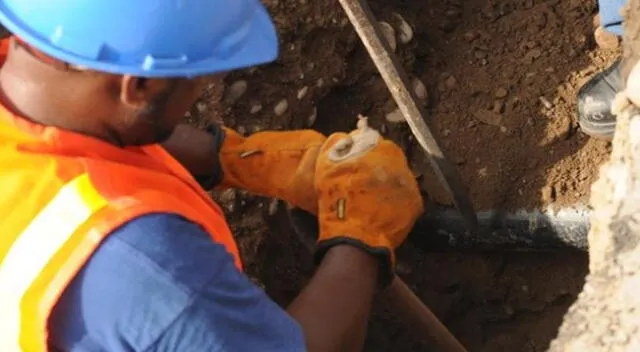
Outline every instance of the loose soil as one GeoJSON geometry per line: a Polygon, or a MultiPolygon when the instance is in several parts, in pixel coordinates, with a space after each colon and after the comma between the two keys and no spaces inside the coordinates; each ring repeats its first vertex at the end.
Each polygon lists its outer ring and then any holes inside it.
{"type": "MultiPolygon", "coordinates": [[[[598,50],[593,36],[596,7],[594,1],[576,0],[443,0],[382,1],[378,0],[369,3],[378,19],[393,23],[393,12],[399,13],[414,28],[414,38],[407,44],[398,43],[397,53],[410,77],[420,79],[427,88],[427,123],[432,127],[448,157],[457,165],[477,209],[529,209],[585,203],[599,166],[611,151],[609,143],[588,138],[578,129],[574,105],[577,90],[592,75],[607,66],[620,54],[615,44],[598,50]]],[[[291,129],[314,128],[327,133],[354,128],[357,114],[367,114],[374,126],[404,147],[424,190],[439,203],[448,204],[449,198],[434,177],[423,154],[405,124],[388,122],[385,117],[396,105],[336,0],[265,0],[281,35],[281,56],[277,63],[229,74],[223,87],[215,84],[190,113],[193,121],[203,125],[216,120],[247,134],[266,129],[291,129]],[[248,89],[238,97],[241,87],[244,80],[248,89]]],[[[579,253],[492,253],[474,254],[426,253],[408,243],[399,253],[399,273],[471,351],[542,351],[555,335],[563,315],[580,290],[587,270],[587,256],[579,253]]],[[[313,270],[308,254],[301,248],[287,223],[282,204],[240,192],[228,191],[215,195],[225,207],[241,246],[249,274],[280,304],[286,305],[297,293],[313,270]]],[[[429,350],[385,307],[377,303],[367,343],[366,351],[398,351],[429,350]]]]}

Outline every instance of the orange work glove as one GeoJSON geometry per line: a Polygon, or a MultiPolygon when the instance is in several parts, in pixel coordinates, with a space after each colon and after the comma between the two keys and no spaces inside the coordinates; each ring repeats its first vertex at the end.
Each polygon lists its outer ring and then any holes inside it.
{"type": "Polygon", "coordinates": [[[325,136],[312,130],[290,131],[281,132],[271,131],[259,132],[245,138],[231,129],[223,128],[224,136],[219,153],[219,162],[222,173],[222,180],[218,187],[230,187],[243,189],[256,194],[282,199],[291,204],[314,214],[317,214],[317,199],[313,186],[313,182],[317,157],[320,149],[326,140],[325,136]]]}
{"type": "Polygon", "coordinates": [[[381,137],[378,132],[366,126],[366,120],[360,120],[359,129],[349,134],[339,133],[330,136],[320,152],[316,167],[315,189],[319,200],[318,219],[320,228],[316,254],[316,260],[320,260],[330,247],[340,244],[347,244],[356,246],[380,258],[382,270],[380,280],[384,285],[391,280],[395,259],[394,251],[405,239],[418,217],[423,211],[423,201],[416,181],[403,152],[396,144],[381,137]]]}

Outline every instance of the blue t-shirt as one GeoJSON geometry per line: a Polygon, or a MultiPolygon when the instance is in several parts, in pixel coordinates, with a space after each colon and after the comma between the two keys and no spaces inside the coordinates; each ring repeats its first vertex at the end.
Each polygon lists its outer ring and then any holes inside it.
{"type": "Polygon", "coordinates": [[[126,224],[107,238],[68,287],[55,307],[49,320],[50,344],[55,350],[72,351],[305,351],[304,338],[299,325],[234,266],[233,259],[223,246],[214,243],[200,227],[175,215],[155,214],[141,217],[126,224]]]}
{"type": "Polygon", "coordinates": [[[623,35],[623,18],[620,11],[625,4],[627,0],[599,0],[599,12],[601,20],[601,26],[613,33],[619,36],[623,35]]]}

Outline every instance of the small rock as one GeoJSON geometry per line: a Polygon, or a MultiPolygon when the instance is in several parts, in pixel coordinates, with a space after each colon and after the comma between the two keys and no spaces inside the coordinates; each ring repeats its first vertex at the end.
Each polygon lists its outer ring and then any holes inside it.
{"type": "Polygon", "coordinates": [[[385,115],[386,120],[393,123],[399,123],[406,122],[406,121],[403,115],[399,109],[398,108],[393,111],[385,115]]]}
{"type": "Polygon", "coordinates": [[[224,100],[227,104],[231,104],[231,105],[235,104],[242,95],[247,91],[248,85],[247,81],[243,80],[239,80],[230,85],[225,91],[225,95],[224,100]]]}
{"type": "Polygon", "coordinates": [[[323,86],[324,84],[324,80],[323,78],[319,78],[316,83],[316,86],[319,88],[323,86]]]}
{"type": "Polygon", "coordinates": [[[488,171],[487,167],[484,167],[478,170],[478,176],[480,177],[484,177],[488,176],[488,171]]]}
{"type": "Polygon", "coordinates": [[[388,23],[383,21],[379,21],[379,25],[383,35],[385,37],[386,41],[389,46],[391,50],[395,52],[397,47],[396,36],[395,29],[388,23]]]}
{"type": "Polygon", "coordinates": [[[552,203],[555,201],[555,191],[552,186],[548,185],[544,187],[541,189],[542,197],[543,202],[547,204],[552,203]]]}
{"type": "Polygon", "coordinates": [[[501,114],[504,112],[504,107],[505,105],[503,100],[495,100],[494,103],[492,111],[496,113],[501,114]]]}
{"type": "Polygon", "coordinates": [[[553,108],[553,104],[547,99],[543,96],[540,96],[539,99],[543,106],[547,109],[551,109],[553,108]]]}
{"type": "Polygon", "coordinates": [[[474,31],[469,31],[464,34],[464,39],[468,42],[470,42],[474,40],[478,37],[478,33],[474,31]]]}
{"type": "Polygon", "coordinates": [[[234,213],[236,209],[237,199],[237,193],[235,189],[229,189],[222,191],[218,194],[216,199],[218,203],[222,205],[228,213],[234,213]]]}
{"type": "Polygon", "coordinates": [[[458,23],[458,21],[454,19],[445,19],[439,24],[439,28],[443,31],[447,33],[451,32],[457,27],[458,23]]]}
{"type": "Polygon", "coordinates": [[[250,112],[251,114],[255,114],[261,111],[263,107],[260,103],[252,105],[250,112]]]}
{"type": "Polygon", "coordinates": [[[534,49],[533,49],[528,52],[527,53],[524,58],[525,63],[530,64],[532,63],[542,55],[542,51],[540,49],[536,48],[534,49]]]}
{"type": "Polygon", "coordinates": [[[489,110],[479,110],[481,111],[477,111],[473,114],[476,119],[485,124],[493,126],[500,126],[502,121],[502,116],[499,114],[489,110]]]}
{"type": "Polygon", "coordinates": [[[245,135],[247,131],[245,127],[243,126],[239,126],[236,128],[236,132],[237,132],[242,135],[245,135]]]}
{"type": "Polygon", "coordinates": [[[412,28],[400,14],[393,12],[392,16],[394,24],[398,32],[397,36],[400,43],[405,44],[409,43],[414,37],[414,32],[412,28]]]}
{"type": "Polygon", "coordinates": [[[500,130],[501,132],[506,134],[508,131],[507,127],[503,126],[500,126],[500,130]]]}
{"type": "Polygon", "coordinates": [[[455,88],[457,84],[457,81],[454,76],[450,76],[445,80],[445,84],[446,88],[450,89],[450,90],[455,88]]]}
{"type": "Polygon", "coordinates": [[[502,87],[496,90],[495,95],[496,98],[505,98],[508,94],[508,90],[502,87]]]}
{"type": "Polygon", "coordinates": [[[309,88],[306,86],[305,86],[298,90],[297,94],[297,98],[298,100],[302,100],[306,95],[308,92],[309,88]]]}
{"type": "Polygon", "coordinates": [[[273,198],[269,204],[268,211],[269,216],[273,216],[277,213],[279,206],[279,201],[280,200],[273,198]]]}
{"type": "Polygon", "coordinates": [[[317,118],[317,107],[314,107],[311,114],[310,115],[307,120],[307,125],[308,127],[312,127],[314,125],[317,118]]]}
{"type": "Polygon", "coordinates": [[[201,102],[200,102],[196,104],[196,106],[197,110],[201,113],[205,112],[207,108],[207,105],[205,103],[201,102]]]}
{"type": "Polygon", "coordinates": [[[282,116],[288,109],[288,101],[285,99],[284,99],[279,102],[278,102],[274,108],[274,112],[276,116],[282,116]]]}
{"type": "Polygon", "coordinates": [[[453,9],[450,9],[445,12],[445,16],[454,19],[460,17],[461,13],[459,9],[451,8],[453,9]]]}
{"type": "Polygon", "coordinates": [[[423,101],[428,99],[428,92],[425,86],[420,79],[416,78],[412,79],[412,84],[413,90],[416,96],[417,97],[423,101]]]}
{"type": "Polygon", "coordinates": [[[483,51],[477,50],[474,52],[474,56],[478,59],[485,59],[487,57],[487,53],[483,51]]]}
{"type": "Polygon", "coordinates": [[[598,46],[602,49],[609,50],[613,50],[618,48],[620,44],[620,40],[618,36],[606,30],[602,27],[598,27],[594,33],[594,38],[598,46]]]}
{"type": "Polygon", "coordinates": [[[587,37],[583,34],[578,34],[575,36],[575,40],[576,46],[575,44],[575,49],[580,50],[584,50],[587,44],[587,37]]]}

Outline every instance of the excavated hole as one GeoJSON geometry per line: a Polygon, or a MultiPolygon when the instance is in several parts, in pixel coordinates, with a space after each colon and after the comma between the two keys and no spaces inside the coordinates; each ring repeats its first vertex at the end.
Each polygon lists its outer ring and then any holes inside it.
{"type": "MultiPolygon", "coordinates": [[[[538,1],[502,0],[390,1],[376,0],[369,3],[379,20],[391,21],[393,12],[400,13],[416,32],[410,44],[398,44],[397,54],[411,79],[418,77],[428,89],[427,119],[451,161],[457,165],[478,209],[542,209],[549,205],[568,206],[586,202],[599,165],[609,156],[610,145],[585,137],[576,126],[574,102],[576,91],[588,78],[611,63],[620,53],[616,50],[599,50],[594,47],[592,17],[597,13],[594,0],[538,1]]],[[[438,203],[445,204],[448,200],[406,125],[387,122],[384,115],[395,107],[385,86],[336,2],[327,0],[303,3],[291,0],[265,0],[280,29],[283,49],[278,63],[232,74],[226,80],[227,86],[240,79],[248,81],[248,91],[232,106],[211,101],[203,114],[205,119],[223,118],[228,125],[250,132],[272,128],[314,128],[326,133],[353,129],[358,113],[369,115],[372,125],[383,130],[384,135],[402,145],[425,191],[438,203]],[[286,98],[289,110],[275,117],[274,107],[286,98]],[[312,127],[306,123],[315,108],[318,114],[312,127]],[[300,100],[297,94],[306,86],[308,93],[300,100]]],[[[462,253],[437,253],[408,244],[399,250],[398,272],[471,351],[544,351],[554,336],[563,316],[582,288],[587,269],[587,254],[574,252],[462,253]]],[[[289,228],[282,207],[271,206],[270,201],[238,193],[233,196],[235,208],[227,210],[250,273],[280,305],[288,304],[305,283],[313,268],[308,255],[289,228]]],[[[429,351],[395,315],[377,302],[366,346],[366,351],[429,351]]]]}

